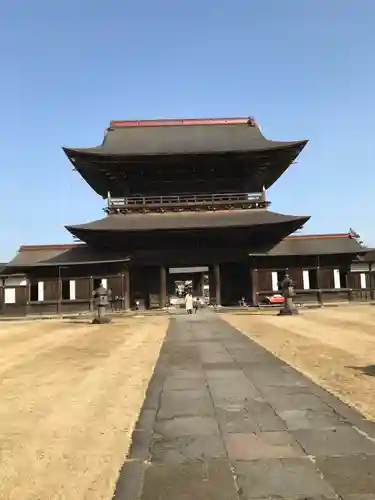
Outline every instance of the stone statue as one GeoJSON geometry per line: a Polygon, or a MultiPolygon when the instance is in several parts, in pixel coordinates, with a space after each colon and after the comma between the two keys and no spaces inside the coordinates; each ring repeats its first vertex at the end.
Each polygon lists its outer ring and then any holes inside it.
{"type": "Polygon", "coordinates": [[[109,292],[101,283],[98,288],[93,292],[94,304],[96,310],[96,314],[92,322],[94,324],[103,324],[108,323],[112,320],[106,316],[106,309],[109,303],[109,292]]]}
{"type": "Polygon", "coordinates": [[[282,294],[284,298],[284,304],[283,308],[279,311],[279,315],[294,315],[298,314],[298,310],[294,307],[293,300],[293,296],[295,295],[294,288],[294,283],[286,271],[284,278],[280,283],[281,289],[282,294]]]}

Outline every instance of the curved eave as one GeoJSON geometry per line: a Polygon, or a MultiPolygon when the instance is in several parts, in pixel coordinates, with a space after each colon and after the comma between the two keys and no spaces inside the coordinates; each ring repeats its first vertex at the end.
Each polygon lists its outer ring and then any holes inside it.
{"type": "Polygon", "coordinates": [[[100,252],[94,251],[89,247],[85,245],[78,245],[68,249],[42,245],[40,246],[21,248],[16,255],[10,262],[6,264],[5,271],[9,272],[13,270],[28,270],[35,267],[63,267],[102,264],[117,264],[129,261],[131,256],[120,254],[116,251],[104,252],[100,252]]]}
{"type": "Polygon", "coordinates": [[[295,147],[301,152],[308,142],[308,140],[290,141],[270,141],[265,138],[264,142],[257,147],[227,148],[217,147],[213,149],[194,149],[190,151],[178,150],[174,151],[170,150],[147,152],[138,151],[128,152],[115,152],[102,146],[104,145],[88,148],[71,148],[63,146],[62,149],[71,161],[77,157],[83,158],[88,162],[96,157],[103,157],[104,160],[109,158],[113,159],[142,158],[169,156],[186,155],[213,154],[236,153],[242,154],[254,152],[264,152],[273,150],[290,148],[295,147]]]}
{"type": "Polygon", "coordinates": [[[211,119],[210,123],[197,123],[186,126],[177,125],[167,126],[113,126],[108,129],[100,146],[86,148],[63,148],[70,158],[73,155],[116,156],[129,157],[197,154],[237,152],[263,151],[300,145],[305,145],[307,141],[275,141],[267,139],[257,126],[249,126],[249,120],[226,121],[214,124],[211,119]]]}
{"type": "Polygon", "coordinates": [[[99,237],[105,237],[110,234],[134,235],[144,232],[163,234],[168,232],[211,231],[232,228],[251,229],[268,227],[270,231],[277,227],[288,226],[289,234],[303,225],[309,220],[310,216],[293,216],[280,214],[264,210],[252,210],[246,211],[217,212],[168,214],[154,214],[114,215],[86,224],[65,226],[70,233],[84,241],[89,236],[95,234],[99,237]]]}
{"type": "Polygon", "coordinates": [[[224,151],[214,151],[202,153],[197,152],[188,154],[178,153],[171,153],[163,155],[134,155],[130,156],[104,153],[96,154],[92,151],[101,149],[99,148],[80,149],[62,148],[80,175],[91,187],[96,193],[105,198],[107,195],[108,191],[114,192],[117,187],[121,185],[121,173],[123,168],[118,162],[124,162],[133,160],[141,163],[144,157],[149,165],[151,156],[154,161],[164,156],[175,157],[207,155],[211,156],[224,154],[235,155],[270,154],[274,159],[274,164],[267,168],[262,175],[261,184],[267,189],[275,183],[279,178],[296,159],[309,141],[305,141],[287,142],[279,142],[267,141],[275,145],[273,148],[224,151]],[[280,154],[285,155],[283,161],[276,160],[275,154],[280,154]]]}

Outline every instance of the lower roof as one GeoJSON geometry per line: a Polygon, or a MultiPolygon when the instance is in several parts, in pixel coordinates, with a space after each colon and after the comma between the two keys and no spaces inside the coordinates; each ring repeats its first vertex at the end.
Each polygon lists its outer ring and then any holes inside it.
{"type": "Polygon", "coordinates": [[[340,234],[316,235],[293,235],[286,238],[274,247],[268,254],[270,256],[293,256],[324,255],[355,254],[365,254],[371,250],[362,246],[356,239],[352,238],[350,234],[346,233],[338,233],[340,234]]]}
{"type": "MultiPolygon", "coordinates": [[[[102,263],[111,263],[130,261],[129,256],[116,252],[99,252],[84,244],[73,244],[69,245],[55,245],[21,246],[15,258],[5,266],[3,274],[13,269],[52,266],[58,267],[102,263]]],[[[365,254],[365,260],[370,256],[375,263],[375,251],[362,246],[346,232],[341,234],[315,235],[296,235],[288,236],[263,257],[294,256],[302,255],[307,256],[313,255],[365,254]]]]}
{"type": "Polygon", "coordinates": [[[92,264],[124,262],[129,261],[129,256],[113,252],[106,252],[95,250],[84,244],[74,244],[72,245],[51,245],[21,246],[15,258],[7,264],[3,271],[4,274],[8,268],[33,267],[60,267],[78,265],[85,265],[92,264]]]}
{"type": "Polygon", "coordinates": [[[65,227],[74,235],[87,231],[114,232],[162,231],[204,229],[235,227],[249,227],[253,226],[293,222],[300,223],[300,227],[311,217],[307,216],[299,216],[285,215],[273,212],[263,209],[251,209],[247,210],[220,210],[208,212],[152,213],[146,214],[123,214],[110,215],[99,220],[84,224],[65,227]]]}

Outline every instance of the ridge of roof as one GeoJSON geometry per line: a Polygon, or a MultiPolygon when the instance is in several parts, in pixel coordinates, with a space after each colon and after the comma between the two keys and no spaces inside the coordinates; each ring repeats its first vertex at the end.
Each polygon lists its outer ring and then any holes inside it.
{"type": "Polygon", "coordinates": [[[73,248],[82,247],[88,246],[86,244],[82,243],[74,243],[72,244],[54,244],[32,245],[22,245],[20,246],[18,251],[20,252],[24,251],[43,250],[69,250],[73,248]]]}
{"type": "Polygon", "coordinates": [[[321,234],[297,234],[293,235],[293,234],[286,237],[285,239],[323,239],[344,238],[349,238],[350,240],[351,236],[350,233],[325,233],[321,234]]]}
{"type": "Polygon", "coordinates": [[[237,125],[241,124],[253,127],[257,127],[258,125],[253,117],[238,117],[236,118],[199,118],[177,119],[162,119],[140,120],[111,120],[109,128],[150,127],[180,126],[214,125],[237,125]]]}

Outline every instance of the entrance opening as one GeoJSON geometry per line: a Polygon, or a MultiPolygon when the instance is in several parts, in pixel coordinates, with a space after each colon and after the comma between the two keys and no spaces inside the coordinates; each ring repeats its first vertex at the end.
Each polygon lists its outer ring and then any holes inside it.
{"type": "Polygon", "coordinates": [[[209,304],[210,291],[209,284],[209,268],[202,266],[200,267],[189,267],[169,268],[168,279],[167,293],[169,297],[169,301],[171,305],[183,307],[186,294],[190,291],[194,298],[200,297],[198,299],[207,305],[209,304]]]}

